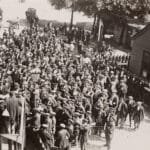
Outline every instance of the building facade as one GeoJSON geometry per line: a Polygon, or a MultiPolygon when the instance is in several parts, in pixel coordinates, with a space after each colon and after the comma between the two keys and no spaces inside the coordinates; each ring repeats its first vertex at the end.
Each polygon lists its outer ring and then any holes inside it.
{"type": "Polygon", "coordinates": [[[131,72],[139,76],[141,76],[145,78],[150,79],[150,24],[148,24],[145,28],[136,34],[132,39],[132,49],[130,62],[129,64],[129,68],[131,72]]]}

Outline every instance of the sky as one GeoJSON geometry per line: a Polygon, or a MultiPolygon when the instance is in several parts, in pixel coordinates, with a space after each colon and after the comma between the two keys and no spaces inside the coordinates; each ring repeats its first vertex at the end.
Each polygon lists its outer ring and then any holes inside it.
{"type": "MultiPolygon", "coordinates": [[[[16,20],[18,16],[21,19],[25,18],[25,11],[29,8],[35,8],[37,11],[37,15],[38,15],[40,19],[55,20],[63,22],[70,22],[71,12],[71,10],[59,10],[59,11],[54,9],[47,0],[25,0],[27,1],[23,3],[19,3],[19,0],[0,0],[0,7],[2,8],[3,12],[3,19],[6,20],[16,20]]],[[[79,22],[92,22],[93,20],[93,18],[89,18],[85,16],[81,13],[76,12],[74,15],[74,23],[79,22]]]]}

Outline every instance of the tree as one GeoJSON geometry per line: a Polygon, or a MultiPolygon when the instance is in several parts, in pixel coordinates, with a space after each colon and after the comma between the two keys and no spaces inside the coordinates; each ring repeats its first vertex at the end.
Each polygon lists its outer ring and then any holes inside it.
{"type": "Polygon", "coordinates": [[[66,0],[48,0],[48,1],[51,5],[55,7],[55,9],[60,9],[67,8],[67,4],[66,0]]]}
{"type": "MultiPolygon", "coordinates": [[[[81,11],[85,13],[85,15],[92,16],[99,11],[104,11],[104,10],[114,14],[122,16],[128,18],[133,18],[136,16],[139,18],[143,17],[146,13],[150,11],[150,0],[75,0],[75,11],[81,11]]],[[[53,6],[57,9],[68,8],[67,5],[67,4],[72,2],[74,0],[48,0],[51,4],[53,6]]]]}
{"type": "Polygon", "coordinates": [[[149,11],[150,11],[150,0],[97,0],[102,2],[102,6],[101,10],[107,10],[107,11],[112,13],[116,15],[119,15],[126,18],[134,18],[136,16],[137,18],[141,18],[142,17],[149,11]]]}
{"type": "Polygon", "coordinates": [[[59,10],[64,8],[67,9],[71,8],[71,13],[70,28],[70,32],[72,29],[73,21],[75,8],[76,4],[76,1],[78,0],[48,0],[48,3],[49,1],[51,5],[55,7],[55,9],[58,9],[59,10]]]}
{"type": "Polygon", "coordinates": [[[48,0],[51,4],[53,6],[57,9],[70,8],[67,4],[72,2],[73,1],[74,1],[74,5],[70,5],[73,10],[74,11],[78,11],[82,12],[86,15],[90,17],[94,17],[93,26],[93,33],[95,38],[96,38],[98,31],[100,17],[104,22],[104,31],[106,30],[110,23],[115,24],[117,23],[123,25],[121,26],[125,26],[127,25],[127,21],[131,19],[135,19],[136,18],[144,21],[146,15],[150,14],[150,0],[48,0]],[[108,21],[107,16],[109,16],[109,20],[108,21]]]}
{"type": "Polygon", "coordinates": [[[20,3],[23,3],[27,0],[19,0],[20,3]]]}
{"type": "Polygon", "coordinates": [[[0,7],[0,22],[2,20],[3,16],[3,11],[0,7]]]}
{"type": "Polygon", "coordinates": [[[28,8],[27,12],[26,10],[26,15],[27,21],[29,24],[31,29],[32,28],[34,24],[35,26],[37,24],[39,19],[38,18],[37,14],[36,13],[36,9],[32,8],[28,8]]]}
{"type": "MultiPolygon", "coordinates": [[[[94,27],[97,28],[95,32],[97,32],[99,24],[100,17],[105,16],[102,18],[106,20],[106,13],[108,16],[112,16],[117,22],[122,24],[126,24],[127,20],[136,18],[139,19],[144,19],[145,15],[147,15],[150,11],[150,0],[78,0],[76,3],[76,10],[84,12],[85,15],[92,16],[94,17],[93,28],[94,31],[94,27]]],[[[105,28],[108,24],[108,23],[103,23],[105,24],[105,28]]]]}
{"type": "Polygon", "coordinates": [[[92,14],[93,16],[93,11],[95,11],[96,7],[96,1],[98,0],[48,0],[49,3],[57,9],[62,9],[66,8],[64,9],[72,8],[73,4],[74,4],[74,10],[77,11],[81,11],[85,13],[85,15],[91,16],[92,14]]]}

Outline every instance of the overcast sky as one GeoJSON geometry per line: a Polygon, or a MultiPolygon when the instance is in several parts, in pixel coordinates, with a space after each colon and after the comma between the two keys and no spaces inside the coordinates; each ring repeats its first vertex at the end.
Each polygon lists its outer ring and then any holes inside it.
{"type": "MultiPolygon", "coordinates": [[[[0,0],[0,7],[2,8],[3,12],[4,21],[5,20],[12,19],[16,19],[17,17],[21,18],[25,18],[25,12],[29,7],[31,8],[35,8],[37,10],[37,14],[41,19],[56,20],[64,22],[70,22],[71,12],[71,10],[56,10],[51,6],[50,5],[47,1],[48,0],[26,0],[26,2],[24,3],[19,3],[19,0],[0,0]]],[[[83,21],[91,22],[93,19],[88,18],[82,14],[80,13],[75,13],[74,19],[74,23],[81,21],[85,22],[83,21]]]]}

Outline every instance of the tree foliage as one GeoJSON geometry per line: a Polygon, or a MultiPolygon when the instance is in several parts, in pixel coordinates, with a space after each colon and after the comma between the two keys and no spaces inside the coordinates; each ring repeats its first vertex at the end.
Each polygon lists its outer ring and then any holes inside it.
{"type": "Polygon", "coordinates": [[[3,11],[0,7],[0,20],[2,20],[3,15],[3,11]]]}
{"type": "Polygon", "coordinates": [[[97,5],[97,1],[96,3],[97,0],[77,0],[75,3],[75,10],[78,11],[83,12],[85,15],[92,16],[98,11],[97,5]]]}
{"type": "Polygon", "coordinates": [[[68,3],[73,3],[74,1],[74,8],[76,11],[80,11],[84,13],[85,15],[92,16],[96,13],[100,11],[106,11],[114,14],[124,16],[122,17],[134,18],[135,16],[139,17],[139,18],[144,16],[146,13],[150,11],[150,0],[48,0],[51,4],[53,6],[57,9],[67,8],[68,3]]]}
{"type": "Polygon", "coordinates": [[[150,1],[148,0],[99,0],[102,2],[102,6],[101,10],[106,10],[117,15],[119,15],[130,18],[134,18],[135,16],[139,18],[143,17],[149,10],[150,1]]]}
{"type": "Polygon", "coordinates": [[[48,0],[48,1],[51,5],[55,7],[55,9],[60,9],[67,8],[67,1],[65,0],[48,0]]]}
{"type": "Polygon", "coordinates": [[[97,8],[96,5],[96,1],[98,0],[48,0],[49,3],[57,9],[60,9],[73,7],[75,11],[80,11],[85,13],[85,15],[91,16],[95,12],[97,8]]]}
{"type": "Polygon", "coordinates": [[[36,9],[32,8],[28,8],[28,10],[26,12],[26,16],[27,20],[30,25],[31,28],[34,24],[37,24],[38,20],[39,20],[37,14],[36,13],[36,9]]]}

